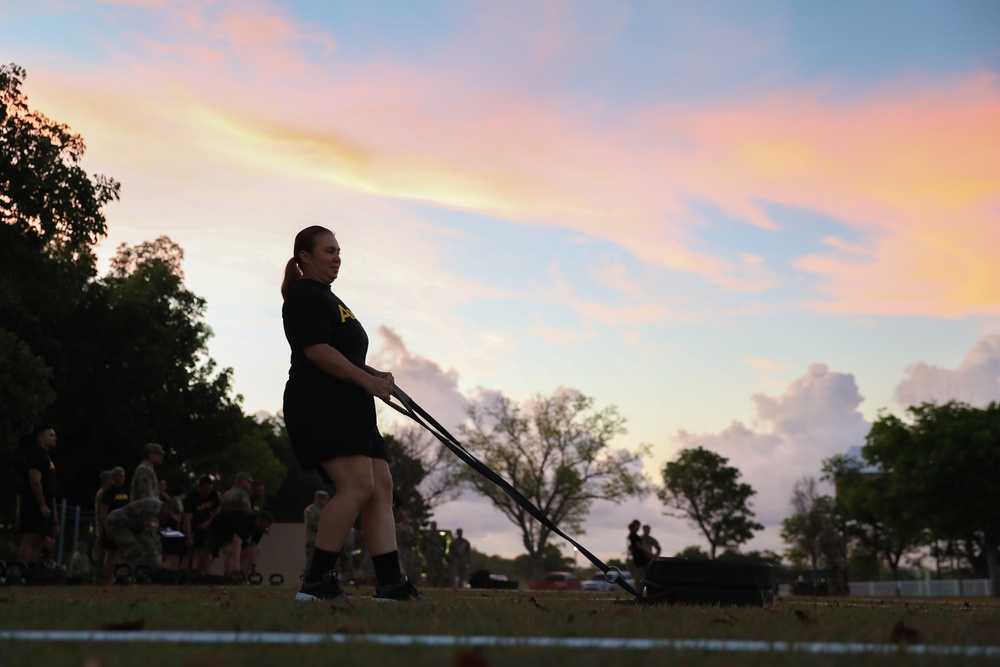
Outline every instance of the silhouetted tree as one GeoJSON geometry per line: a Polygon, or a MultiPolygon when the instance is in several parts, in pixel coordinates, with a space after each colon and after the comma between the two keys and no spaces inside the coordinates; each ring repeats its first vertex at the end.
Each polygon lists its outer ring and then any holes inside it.
{"type": "Polygon", "coordinates": [[[691,525],[699,529],[708,540],[710,557],[714,559],[719,548],[739,546],[751,539],[754,532],[763,529],[762,525],[753,521],[749,501],[756,492],[747,484],[739,482],[740,473],[737,468],[726,465],[729,459],[700,447],[682,450],[673,461],[666,463],[661,472],[664,484],[656,493],[668,509],[676,510],[670,515],[688,519],[691,525]]]}
{"type": "MultiPolygon", "coordinates": [[[[645,493],[645,480],[636,468],[644,449],[635,452],[611,449],[611,439],[625,432],[624,420],[613,406],[596,411],[593,400],[574,390],[560,389],[551,397],[537,396],[522,409],[502,395],[473,404],[469,410],[471,424],[461,427],[465,448],[504,478],[566,533],[583,533],[583,521],[593,501],[599,499],[617,502],[645,493]]],[[[489,499],[521,532],[522,542],[533,565],[532,578],[539,579],[545,571],[543,556],[552,531],[539,523],[497,486],[469,468],[461,468],[458,473],[466,484],[489,499]]]]}

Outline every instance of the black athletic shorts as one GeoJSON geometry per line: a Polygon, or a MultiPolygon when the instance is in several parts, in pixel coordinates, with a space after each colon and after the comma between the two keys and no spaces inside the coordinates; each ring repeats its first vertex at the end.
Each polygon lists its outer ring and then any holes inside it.
{"type": "Polygon", "coordinates": [[[192,537],[192,548],[201,549],[206,549],[208,548],[207,544],[209,535],[208,530],[194,529],[192,537]]]}
{"type": "Polygon", "coordinates": [[[187,554],[186,537],[165,537],[161,536],[161,548],[164,555],[176,555],[183,556],[187,554]]]}
{"type": "Polygon", "coordinates": [[[20,514],[18,518],[18,531],[23,534],[33,534],[45,537],[49,537],[53,536],[55,524],[54,515],[47,518],[42,516],[40,508],[34,498],[22,497],[20,505],[20,514]]]}
{"type": "Polygon", "coordinates": [[[374,408],[374,397],[369,395],[362,401],[341,401],[290,380],[284,392],[283,411],[286,426],[297,461],[304,471],[316,470],[325,482],[331,482],[320,464],[338,457],[362,455],[375,459],[388,460],[383,437],[378,431],[374,408]]]}

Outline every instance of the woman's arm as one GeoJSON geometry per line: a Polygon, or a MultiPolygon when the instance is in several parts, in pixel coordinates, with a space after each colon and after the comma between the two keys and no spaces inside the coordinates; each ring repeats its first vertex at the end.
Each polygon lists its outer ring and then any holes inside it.
{"type": "Polygon", "coordinates": [[[384,400],[388,400],[391,396],[392,388],[391,381],[385,378],[385,374],[378,376],[370,373],[370,367],[360,368],[351,363],[343,354],[328,344],[322,343],[305,347],[303,351],[308,360],[319,369],[333,377],[358,385],[369,393],[384,400]]]}

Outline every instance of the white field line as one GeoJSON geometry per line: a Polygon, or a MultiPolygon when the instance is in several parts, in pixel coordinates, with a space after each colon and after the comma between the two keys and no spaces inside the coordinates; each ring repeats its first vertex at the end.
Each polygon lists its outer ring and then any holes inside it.
{"type": "Polygon", "coordinates": [[[0,631],[0,641],[150,643],[287,645],[368,643],[385,645],[460,647],[570,648],[624,650],[691,650],[720,652],[836,654],[864,654],[953,656],[970,657],[1000,657],[1000,646],[957,646],[822,642],[776,642],[735,640],[562,637],[530,637],[352,634],[250,632],[142,631],[83,631],[22,630],[18,631],[0,631]]]}

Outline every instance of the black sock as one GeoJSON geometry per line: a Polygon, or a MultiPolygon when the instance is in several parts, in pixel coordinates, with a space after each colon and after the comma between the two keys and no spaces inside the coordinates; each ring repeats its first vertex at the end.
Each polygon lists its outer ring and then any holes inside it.
{"type": "Polygon", "coordinates": [[[395,584],[400,581],[402,574],[400,568],[398,554],[397,550],[372,557],[377,583],[383,586],[389,584],[395,584]]]}
{"type": "Polygon", "coordinates": [[[339,552],[333,552],[315,548],[309,573],[307,577],[308,582],[315,582],[320,580],[325,573],[336,568],[337,563],[339,556],[339,552]]]}

